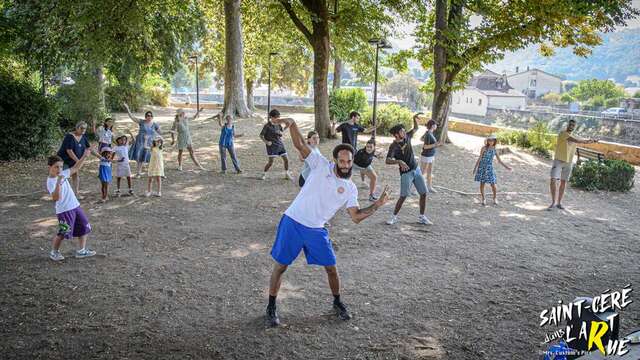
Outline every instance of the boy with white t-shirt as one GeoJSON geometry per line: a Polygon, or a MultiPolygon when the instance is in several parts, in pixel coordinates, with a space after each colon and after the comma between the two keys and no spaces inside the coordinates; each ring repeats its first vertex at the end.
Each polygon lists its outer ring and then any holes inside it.
{"type": "Polygon", "coordinates": [[[69,169],[63,170],[63,161],[59,156],[53,155],[48,158],[49,173],[47,180],[47,189],[55,202],[55,209],[59,224],[57,234],[53,240],[52,245],[52,250],[49,256],[52,261],[60,261],[64,259],[59,250],[62,240],[78,237],[80,249],[76,251],[75,258],[81,258],[94,256],[96,252],[85,248],[87,236],[91,231],[91,227],[73,191],[68,179],[81,168],[89,152],[87,150],[77,163],[69,169]]]}

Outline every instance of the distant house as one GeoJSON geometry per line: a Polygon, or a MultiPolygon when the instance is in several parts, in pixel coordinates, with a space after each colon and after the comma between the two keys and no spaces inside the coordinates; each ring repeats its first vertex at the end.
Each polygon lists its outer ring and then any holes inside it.
{"type": "Polygon", "coordinates": [[[542,96],[550,92],[558,93],[562,93],[562,79],[558,76],[548,73],[538,69],[528,69],[522,72],[518,72],[519,69],[516,66],[516,73],[507,76],[510,85],[518,91],[525,95],[529,98],[534,99],[542,96]]]}
{"type": "Polygon", "coordinates": [[[480,74],[473,77],[463,90],[455,91],[452,95],[451,112],[457,114],[463,115],[486,116],[488,109],[513,110],[523,110],[526,106],[526,97],[521,93],[512,88],[505,76],[487,70],[480,74]]]}

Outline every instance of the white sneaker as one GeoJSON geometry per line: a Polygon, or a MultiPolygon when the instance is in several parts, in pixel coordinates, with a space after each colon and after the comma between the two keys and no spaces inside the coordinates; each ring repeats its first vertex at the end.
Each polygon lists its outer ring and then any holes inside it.
{"type": "Polygon", "coordinates": [[[265,171],[260,177],[259,179],[262,180],[266,180],[267,174],[265,171]]]}
{"type": "Polygon", "coordinates": [[[161,192],[157,192],[153,194],[153,196],[160,197],[162,196],[161,192]]]}
{"type": "Polygon", "coordinates": [[[397,223],[398,221],[398,217],[395,215],[391,217],[386,223],[389,225],[393,225],[397,223]]]}
{"type": "Polygon", "coordinates": [[[178,171],[183,171],[182,167],[180,164],[177,168],[178,171]]]}
{"type": "Polygon", "coordinates": [[[433,223],[424,215],[420,215],[418,219],[418,221],[420,224],[427,225],[433,225],[433,223]]]}
{"type": "Polygon", "coordinates": [[[151,196],[151,192],[146,192],[145,195],[145,197],[150,197],[151,196]]]}
{"type": "Polygon", "coordinates": [[[290,171],[286,171],[285,174],[285,179],[289,180],[293,180],[293,177],[290,171]]]}
{"type": "Polygon", "coordinates": [[[49,258],[54,261],[60,261],[64,260],[64,256],[58,251],[56,251],[52,250],[49,255],[49,258]]]}
{"type": "Polygon", "coordinates": [[[84,249],[76,251],[75,257],[78,258],[92,257],[92,256],[96,255],[96,252],[92,250],[84,249]]]}
{"type": "Polygon", "coordinates": [[[429,194],[430,193],[437,193],[437,192],[434,188],[430,187],[428,189],[429,194]]]}

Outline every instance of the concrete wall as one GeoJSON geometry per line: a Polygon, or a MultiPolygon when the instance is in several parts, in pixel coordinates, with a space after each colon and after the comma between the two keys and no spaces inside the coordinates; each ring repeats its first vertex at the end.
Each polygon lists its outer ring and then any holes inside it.
{"type": "Polygon", "coordinates": [[[488,101],[486,96],[480,92],[474,89],[465,89],[454,92],[452,95],[451,112],[477,116],[486,116],[488,101]]]}
{"type": "Polygon", "coordinates": [[[507,109],[511,110],[514,109],[521,110],[526,107],[526,98],[524,97],[504,96],[506,97],[490,96],[489,99],[488,108],[499,109],[507,109]]]}
{"type": "MultiPolygon", "coordinates": [[[[579,147],[587,148],[604,153],[607,158],[624,160],[634,165],[640,165],[640,147],[611,142],[603,141],[595,144],[580,144],[579,147]]],[[[453,120],[449,120],[449,130],[484,137],[496,133],[501,130],[507,130],[507,128],[486,125],[477,123],[453,120]]]]}

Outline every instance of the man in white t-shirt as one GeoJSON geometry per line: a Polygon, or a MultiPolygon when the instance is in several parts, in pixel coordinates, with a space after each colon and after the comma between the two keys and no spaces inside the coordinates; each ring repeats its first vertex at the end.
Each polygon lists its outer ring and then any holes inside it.
{"type": "Polygon", "coordinates": [[[333,306],[337,316],[344,321],[352,318],[346,307],[340,300],[340,288],[335,256],[327,230],[324,226],[342,206],[346,208],[353,222],[358,223],[371,215],[388,200],[388,191],[386,186],[378,200],[368,207],[360,209],[357,198],[357,189],[351,178],[354,150],[350,144],[340,144],[333,149],[334,162],[330,162],[321,153],[312,151],[305,141],[295,121],[289,118],[271,119],[276,124],[284,123],[290,130],[293,144],[311,170],[305,184],[283,216],[278,226],[276,237],[271,252],[272,257],[276,262],[270,279],[269,302],[266,313],[266,322],[269,327],[278,326],[280,322],[276,309],[276,297],[280,287],[283,273],[302,251],[304,251],[307,263],[324,266],[328,276],[328,280],[334,299],[333,306]]]}
{"type": "Polygon", "coordinates": [[[49,256],[52,261],[60,261],[64,259],[59,250],[62,240],[77,237],[79,241],[79,245],[80,249],[76,251],[75,258],[81,258],[94,256],[96,252],[86,248],[86,242],[87,236],[91,231],[91,227],[77,199],[69,182],[70,176],[78,172],[82,166],[90,150],[87,150],[81,158],[76,163],[73,167],[63,170],[63,160],[57,155],[50,156],[48,159],[49,173],[46,186],[48,191],[55,203],[55,209],[59,224],[58,227],[58,232],[52,243],[52,250],[49,256]]]}

